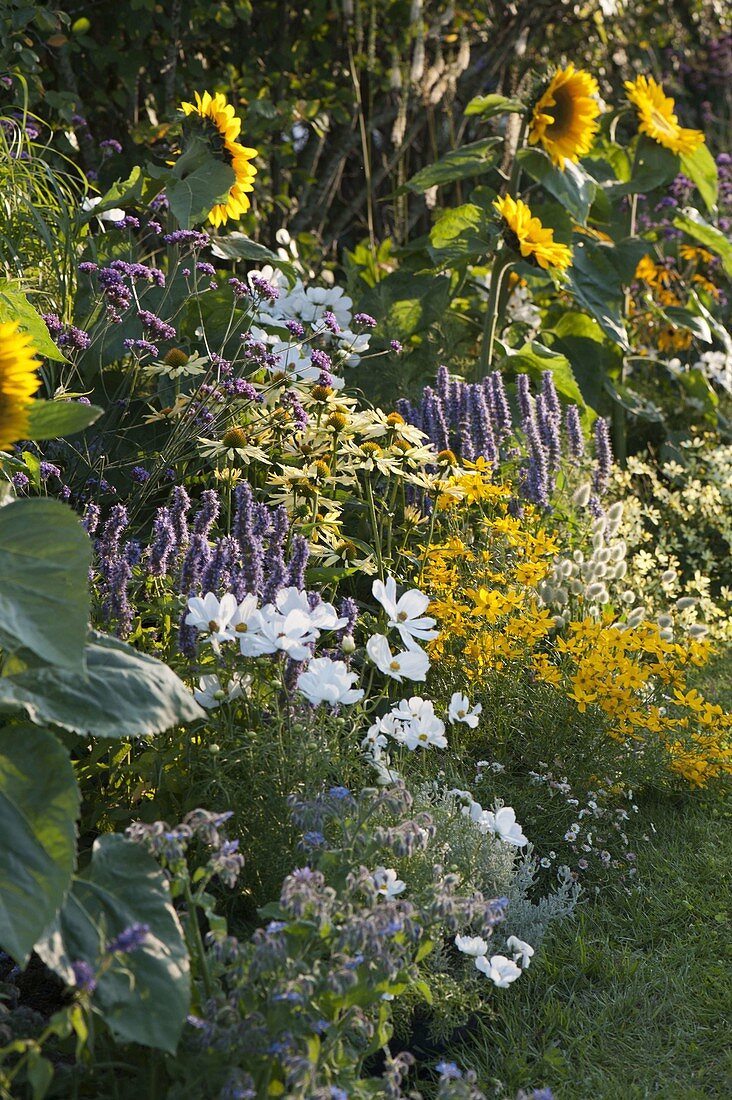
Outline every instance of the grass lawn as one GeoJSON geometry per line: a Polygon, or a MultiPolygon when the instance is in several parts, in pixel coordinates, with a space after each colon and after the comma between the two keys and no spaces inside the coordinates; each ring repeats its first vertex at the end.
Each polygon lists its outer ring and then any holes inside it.
{"type": "MultiPolygon", "coordinates": [[[[618,890],[581,905],[576,919],[557,930],[521,981],[503,994],[502,1014],[462,1050],[452,1052],[458,1061],[477,1070],[484,1088],[497,1078],[509,1094],[528,1084],[550,1086],[558,1100],[639,1100],[650,1096],[675,1100],[732,1096],[732,943],[730,913],[732,890],[732,800],[645,803],[643,821],[652,820],[657,831],[649,843],[638,843],[638,872],[642,888],[630,896],[618,890]]],[[[718,657],[698,679],[696,686],[727,707],[732,707],[732,652],[718,657]]]]}

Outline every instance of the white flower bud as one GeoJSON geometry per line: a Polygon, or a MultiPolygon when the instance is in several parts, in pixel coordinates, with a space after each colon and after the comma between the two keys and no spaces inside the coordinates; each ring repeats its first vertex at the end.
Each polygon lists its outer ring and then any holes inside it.
{"type": "Polygon", "coordinates": [[[594,602],[598,601],[605,602],[605,600],[601,598],[606,595],[606,590],[604,585],[599,582],[594,582],[585,588],[585,598],[590,601],[594,602]]]}
{"type": "Polygon", "coordinates": [[[673,626],[673,619],[671,615],[663,613],[657,617],[657,623],[660,628],[665,629],[673,626]]]}
{"type": "Polygon", "coordinates": [[[345,635],[342,640],[340,646],[342,654],[351,654],[355,651],[356,645],[353,637],[349,635],[345,635]]]}
{"type": "Polygon", "coordinates": [[[676,570],[672,569],[668,569],[662,573],[660,579],[662,584],[669,584],[673,582],[677,578],[677,574],[676,570]]]}
{"type": "Polygon", "coordinates": [[[696,623],[689,627],[688,632],[689,637],[695,640],[700,639],[706,636],[708,632],[708,627],[701,623],[696,623]]]}
{"type": "Polygon", "coordinates": [[[614,566],[613,575],[615,579],[622,579],[626,576],[627,572],[627,561],[621,560],[614,566]]]}
{"type": "Polygon", "coordinates": [[[624,506],[622,502],[618,501],[613,504],[607,511],[607,519],[610,524],[616,526],[622,521],[624,506]]]}
{"type": "Polygon", "coordinates": [[[635,601],[637,595],[631,590],[626,590],[621,594],[621,598],[622,602],[628,605],[632,605],[635,601]]]}
{"type": "Polygon", "coordinates": [[[697,598],[687,596],[679,598],[676,602],[677,609],[682,610],[693,607],[697,604],[697,598]]]}

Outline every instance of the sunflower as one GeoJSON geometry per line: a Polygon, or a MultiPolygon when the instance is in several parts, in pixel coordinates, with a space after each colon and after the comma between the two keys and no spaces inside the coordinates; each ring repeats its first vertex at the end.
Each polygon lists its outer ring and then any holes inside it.
{"type": "Polygon", "coordinates": [[[0,450],[8,450],[13,443],[25,437],[29,427],[29,406],[32,397],[40,385],[40,380],[36,373],[38,363],[30,336],[20,330],[15,322],[0,323],[0,450]]]}
{"type": "Polygon", "coordinates": [[[639,120],[639,130],[664,147],[679,155],[692,154],[704,141],[704,135],[701,131],[680,127],[675,111],[675,100],[665,95],[662,87],[652,78],[640,76],[634,81],[625,81],[625,87],[628,100],[636,107],[639,120]]]}
{"type": "Polygon", "coordinates": [[[543,227],[538,217],[532,216],[530,208],[520,199],[516,200],[508,195],[494,200],[494,206],[503,219],[508,230],[506,240],[510,247],[526,259],[544,269],[554,267],[562,271],[571,265],[571,251],[568,246],[555,242],[552,229],[543,227]]]}
{"type": "Polygon", "coordinates": [[[253,180],[257,170],[251,161],[257,154],[257,150],[243,146],[238,141],[242,121],[236,117],[233,107],[227,103],[223,94],[218,93],[212,97],[207,91],[202,96],[196,91],[194,103],[184,102],[180,106],[186,116],[198,115],[207,127],[213,127],[217,148],[223,152],[236,177],[225,202],[215,205],[209,214],[209,221],[215,226],[222,225],[230,219],[237,219],[249,209],[250,203],[247,192],[253,192],[253,180]]]}
{"type": "Polygon", "coordinates": [[[534,106],[528,134],[530,144],[540,143],[557,167],[564,171],[565,160],[575,162],[589,151],[598,128],[597,119],[601,112],[597,98],[599,91],[597,81],[587,71],[577,70],[571,62],[566,68],[556,72],[541,96],[534,106]]]}

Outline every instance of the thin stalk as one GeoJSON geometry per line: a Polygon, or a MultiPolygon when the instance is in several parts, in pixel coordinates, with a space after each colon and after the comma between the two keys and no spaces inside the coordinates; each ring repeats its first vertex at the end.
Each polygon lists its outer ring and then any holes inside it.
{"type": "Polygon", "coordinates": [[[504,277],[513,262],[511,254],[504,245],[496,254],[491,274],[491,280],[484,324],[480,359],[478,363],[478,381],[486,376],[491,367],[500,311],[500,293],[504,277]]]}

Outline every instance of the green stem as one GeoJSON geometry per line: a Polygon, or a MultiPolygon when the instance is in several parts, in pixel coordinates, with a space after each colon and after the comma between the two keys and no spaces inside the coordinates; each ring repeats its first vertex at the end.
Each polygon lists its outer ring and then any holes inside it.
{"type": "Polygon", "coordinates": [[[490,286],[483,331],[483,337],[480,358],[478,364],[478,381],[487,375],[492,363],[493,353],[498,326],[499,316],[500,292],[504,276],[513,263],[512,255],[504,245],[496,254],[491,274],[490,286]]]}
{"type": "Polygon", "coordinates": [[[379,577],[384,582],[385,576],[381,549],[380,534],[377,519],[373,492],[370,478],[366,478],[365,483],[367,500],[372,530],[374,546],[376,554],[379,577]]]}
{"type": "Polygon", "coordinates": [[[184,887],[184,895],[188,911],[188,921],[191,937],[193,941],[193,952],[198,962],[205,993],[207,1000],[213,996],[213,988],[206,958],[204,945],[198,920],[197,907],[191,891],[190,882],[186,879],[184,887]]]}

